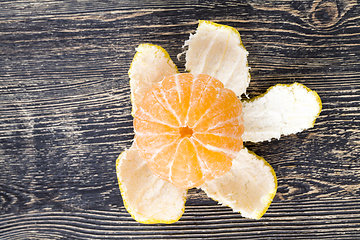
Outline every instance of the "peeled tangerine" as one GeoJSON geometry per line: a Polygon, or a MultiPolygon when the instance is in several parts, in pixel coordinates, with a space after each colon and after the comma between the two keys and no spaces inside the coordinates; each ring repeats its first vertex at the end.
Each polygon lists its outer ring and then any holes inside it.
{"type": "Polygon", "coordinates": [[[242,44],[238,31],[231,27],[206,21],[199,21],[199,25],[194,35],[190,35],[190,39],[185,42],[186,52],[186,70],[192,74],[177,74],[178,70],[166,51],[161,47],[150,44],[140,44],[129,71],[135,133],[135,141],[131,148],[124,151],[117,159],[116,166],[118,181],[125,207],[136,221],[143,223],[171,223],[179,220],[184,211],[187,189],[193,187],[199,187],[205,191],[208,196],[240,213],[244,217],[258,219],[265,213],[275,195],[277,187],[276,175],[270,165],[262,158],[242,147],[242,141],[265,141],[312,127],[321,110],[321,102],[317,93],[298,83],[290,85],[277,85],[271,88],[263,95],[241,103],[238,98],[245,92],[250,80],[249,68],[246,63],[248,53],[242,44]]]}
{"type": "Polygon", "coordinates": [[[160,82],[154,85],[145,95],[141,104],[135,114],[134,122],[136,147],[141,158],[148,162],[148,166],[154,174],[164,180],[169,181],[177,187],[186,189],[200,186],[204,182],[220,176],[230,170],[232,161],[241,149],[242,145],[243,124],[241,103],[234,92],[224,87],[223,83],[209,75],[203,74],[194,75],[189,73],[183,73],[170,76],[165,78],[160,82]]]}

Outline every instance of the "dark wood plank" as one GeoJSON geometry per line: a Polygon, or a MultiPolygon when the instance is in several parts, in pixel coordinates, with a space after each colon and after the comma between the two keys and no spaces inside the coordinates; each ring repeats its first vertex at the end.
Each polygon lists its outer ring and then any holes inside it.
{"type": "Polygon", "coordinates": [[[0,6],[0,170],[0,239],[101,239],[105,238],[124,239],[299,239],[360,239],[360,130],[360,41],[360,8],[355,0],[335,1],[191,1],[147,1],[140,3],[133,1],[29,1],[1,1],[0,6]],[[184,59],[177,60],[176,55],[181,52],[183,43],[196,28],[198,19],[211,20],[237,28],[248,51],[252,78],[248,93],[252,97],[262,93],[273,84],[299,82],[318,92],[323,102],[323,110],[313,129],[270,142],[246,143],[247,147],[266,159],[273,167],[278,177],[279,188],[273,203],[262,219],[257,221],[246,219],[210,199],[200,190],[193,189],[189,192],[186,211],[180,221],[171,225],[142,225],[133,220],[123,206],[115,175],[115,160],[120,152],[131,145],[133,132],[127,72],[137,45],[146,42],[160,45],[168,51],[180,70],[184,71],[184,59]]]}

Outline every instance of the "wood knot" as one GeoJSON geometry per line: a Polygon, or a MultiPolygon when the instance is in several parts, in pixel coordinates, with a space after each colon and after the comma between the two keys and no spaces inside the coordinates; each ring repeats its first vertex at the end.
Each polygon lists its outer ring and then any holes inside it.
{"type": "Polygon", "coordinates": [[[334,1],[324,1],[318,2],[316,0],[312,8],[311,15],[311,19],[314,25],[320,28],[324,28],[333,26],[334,25],[338,22],[339,18],[339,10],[336,2],[334,1]]]}

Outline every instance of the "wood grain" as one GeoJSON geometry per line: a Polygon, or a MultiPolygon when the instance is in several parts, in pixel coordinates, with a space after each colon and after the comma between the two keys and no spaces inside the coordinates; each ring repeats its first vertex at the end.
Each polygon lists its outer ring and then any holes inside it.
{"type": "Polygon", "coordinates": [[[0,239],[230,239],[360,239],[360,233],[360,63],[360,8],[356,1],[349,0],[279,1],[173,1],[169,4],[165,1],[74,1],[1,1],[0,7],[0,239]],[[273,84],[299,82],[318,92],[323,102],[323,111],[312,129],[269,142],[244,144],[250,149],[266,159],[273,167],[278,177],[279,188],[272,205],[261,220],[249,220],[208,198],[202,190],[192,189],[189,193],[185,213],[179,222],[171,225],[143,225],[134,221],[123,206],[116,179],[115,160],[120,152],[131,145],[133,137],[130,96],[127,72],[138,44],[147,42],[160,45],[166,49],[180,70],[184,70],[184,59],[177,60],[176,55],[181,52],[183,43],[196,28],[198,19],[206,19],[233,26],[241,33],[243,43],[248,50],[252,79],[247,92],[250,97],[260,94],[273,84]]]}

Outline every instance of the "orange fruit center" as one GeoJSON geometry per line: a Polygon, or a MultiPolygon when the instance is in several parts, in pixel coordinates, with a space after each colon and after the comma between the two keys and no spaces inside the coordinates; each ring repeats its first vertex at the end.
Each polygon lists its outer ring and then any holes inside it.
{"type": "Polygon", "coordinates": [[[179,131],[180,133],[181,138],[186,137],[191,137],[193,133],[193,130],[190,128],[186,126],[187,127],[180,127],[179,131]]]}
{"type": "Polygon", "coordinates": [[[160,82],[154,85],[145,95],[141,104],[135,113],[134,121],[135,137],[135,143],[140,157],[147,161],[149,168],[156,176],[173,183],[177,187],[186,189],[199,186],[205,182],[225,174],[231,167],[233,160],[242,147],[242,135],[244,131],[241,103],[233,91],[228,89],[218,80],[206,74],[195,75],[187,73],[168,76],[160,82]]]}

